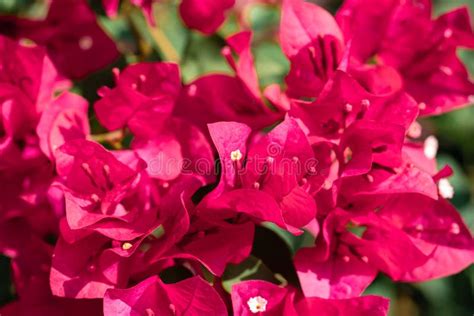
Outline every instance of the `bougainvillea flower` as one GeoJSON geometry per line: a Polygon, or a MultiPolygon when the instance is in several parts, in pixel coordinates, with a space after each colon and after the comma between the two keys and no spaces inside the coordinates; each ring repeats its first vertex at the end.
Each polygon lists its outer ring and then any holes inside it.
{"type": "Polygon", "coordinates": [[[85,0],[52,0],[47,17],[43,20],[31,20],[7,16],[0,17],[1,33],[17,38],[26,38],[46,47],[49,56],[61,74],[73,78],[81,78],[110,64],[118,57],[118,52],[114,42],[108,36],[97,23],[95,15],[85,0]],[[68,13],[75,12],[74,16],[68,13]]]}
{"type": "Polygon", "coordinates": [[[180,181],[171,185],[169,190],[160,203],[160,227],[144,239],[134,256],[134,270],[136,275],[145,275],[159,272],[168,261],[178,259],[189,263],[194,266],[201,265],[215,275],[220,276],[228,263],[238,264],[249,255],[252,247],[254,232],[254,224],[249,222],[231,224],[224,221],[210,221],[195,217],[194,206],[186,206],[186,200],[203,184],[196,177],[187,176],[185,181],[180,181]],[[190,224],[190,217],[194,220],[190,224]],[[210,244],[214,245],[208,248],[210,244]]]}
{"type": "MultiPolygon", "coordinates": [[[[300,249],[295,257],[295,266],[302,286],[302,290],[306,297],[316,297],[336,299],[355,297],[359,296],[363,291],[373,280],[377,273],[377,269],[371,266],[364,261],[360,255],[355,252],[351,245],[343,242],[342,235],[339,242],[336,236],[336,231],[340,225],[341,218],[340,213],[332,212],[325,220],[322,226],[322,230],[316,242],[316,247],[300,249]]],[[[348,220],[343,216],[343,220],[348,220]]]]}
{"type": "Polygon", "coordinates": [[[65,218],[61,222],[61,236],[55,247],[50,277],[51,288],[54,294],[61,297],[82,298],[102,298],[106,290],[110,288],[121,288],[127,285],[127,281],[132,273],[132,266],[134,257],[142,248],[145,239],[160,238],[161,225],[157,223],[141,236],[133,240],[125,241],[110,239],[91,230],[85,229],[71,231],[65,218]]]}
{"type": "MultiPolygon", "coordinates": [[[[437,166],[438,139],[416,120],[422,115],[443,113],[472,101],[474,85],[456,52],[457,48],[474,48],[474,37],[467,9],[457,9],[433,19],[431,0],[346,0],[335,17],[309,0],[182,0],[165,5],[159,0],[102,0],[107,15],[114,16],[123,3],[119,19],[111,21],[92,10],[87,0],[48,0],[42,19],[0,15],[0,130],[0,184],[5,184],[0,191],[0,254],[10,269],[8,292],[15,300],[0,308],[1,315],[241,315],[387,315],[388,299],[362,295],[380,273],[398,282],[422,282],[459,273],[474,263],[474,237],[458,211],[446,200],[454,197],[451,166],[437,166]],[[192,28],[211,36],[231,14],[232,19],[219,33],[237,32],[220,42],[218,36],[205,40],[219,46],[230,73],[210,72],[183,84],[179,66],[189,74],[187,59],[201,48],[190,38],[167,38],[169,32],[147,32],[138,13],[142,10],[149,27],[156,28],[153,7],[158,2],[161,9],[178,9],[184,23],[178,35],[192,28]],[[114,68],[115,86],[98,88],[93,114],[86,99],[67,90],[75,79],[74,89],[90,100],[90,91],[102,86],[100,76],[84,77],[108,66],[119,56],[117,46],[125,48],[120,68],[114,68]],[[156,53],[164,58],[168,43],[183,57],[180,64],[153,61],[156,53]],[[101,22],[118,34],[117,45],[100,27],[101,22]],[[273,22],[275,9],[281,9],[279,32],[273,22]],[[250,4],[270,5],[250,12],[250,4]],[[289,257],[282,262],[276,255],[289,257]],[[251,29],[258,31],[254,41],[251,29]]],[[[176,13],[162,12],[167,24],[175,24],[176,13]]]]}
{"type": "Polygon", "coordinates": [[[209,130],[218,151],[222,168],[221,180],[217,188],[206,197],[201,206],[202,212],[215,216],[220,213],[224,216],[229,216],[235,211],[244,213],[260,221],[270,221],[292,231],[307,224],[315,216],[316,206],[312,197],[307,193],[306,189],[310,184],[310,177],[316,173],[316,165],[311,147],[306,136],[295,120],[288,117],[268,134],[254,136],[248,140],[250,128],[244,124],[221,122],[209,125],[209,130]]]}
{"type": "MultiPolygon", "coordinates": [[[[50,295],[46,300],[44,299],[37,302],[35,301],[25,300],[22,298],[17,301],[12,302],[0,308],[0,313],[5,316],[25,316],[29,315],[48,316],[60,316],[64,315],[79,316],[84,315],[97,316],[102,315],[102,303],[100,299],[90,300],[81,300],[57,297],[50,294],[50,295]]],[[[46,283],[45,285],[34,287],[37,293],[49,291],[49,285],[46,283]]]]}
{"type": "Polygon", "coordinates": [[[242,122],[247,124],[253,128],[258,129],[272,124],[281,116],[277,116],[259,100],[255,98],[251,92],[241,81],[233,77],[221,74],[211,74],[197,79],[193,82],[185,87],[179,98],[174,112],[177,116],[182,117],[194,123],[203,131],[207,131],[206,124],[222,121],[229,121],[242,122]]]}
{"type": "Polygon", "coordinates": [[[108,237],[119,240],[131,240],[145,233],[155,223],[157,216],[157,195],[150,180],[143,171],[144,165],[140,158],[136,158],[136,170],[121,162],[99,144],[84,140],[74,140],[67,143],[58,149],[56,158],[58,174],[64,178],[65,207],[68,224],[72,229],[81,229],[88,228],[93,229],[108,237]]]}
{"type": "Polygon", "coordinates": [[[111,89],[107,87],[103,87],[98,91],[102,98],[94,104],[94,109],[101,124],[110,130],[115,130],[128,126],[135,135],[147,133],[149,129],[153,129],[160,125],[162,121],[168,117],[173,108],[176,99],[179,93],[181,86],[178,65],[171,63],[140,63],[129,66],[119,74],[117,72],[117,77],[116,87],[111,89]]]}
{"type": "Polygon", "coordinates": [[[2,94],[1,107],[1,127],[0,150],[0,170],[25,168],[27,166],[38,165],[43,162],[43,157],[38,145],[38,139],[35,133],[35,124],[37,121],[37,114],[34,108],[35,105],[30,101],[14,86],[8,87],[6,85],[0,88],[2,94]]]}
{"type": "Polygon", "coordinates": [[[409,282],[416,282],[430,280],[459,272],[474,263],[474,239],[460,215],[449,202],[440,198],[438,201],[423,197],[408,196],[402,199],[392,199],[386,203],[379,213],[382,217],[387,218],[407,234],[419,249],[429,256],[428,261],[411,271],[407,271],[400,279],[409,282]]]}
{"type": "Polygon", "coordinates": [[[213,182],[215,178],[213,174],[214,162],[211,147],[207,139],[201,131],[196,127],[181,119],[171,118],[162,122],[161,128],[147,122],[151,128],[142,130],[139,137],[135,137],[132,142],[131,146],[137,153],[147,164],[147,171],[150,176],[168,183],[178,179],[180,175],[192,175],[201,179],[204,184],[213,182]]]}
{"type": "Polygon", "coordinates": [[[145,280],[133,287],[128,289],[119,289],[107,291],[104,301],[104,315],[108,316],[117,315],[127,316],[132,315],[190,315],[194,316],[201,315],[227,315],[227,311],[224,303],[217,292],[205,281],[197,276],[172,284],[164,284],[158,277],[154,276],[145,280]]]}
{"type": "MultiPolygon", "coordinates": [[[[153,12],[153,3],[159,0],[131,0],[130,3],[141,8],[148,22],[154,27],[156,23],[153,12]]],[[[106,13],[110,17],[116,17],[120,4],[120,0],[102,0],[102,4],[106,13]]]]}
{"type": "Polygon", "coordinates": [[[333,17],[326,11],[317,5],[299,0],[284,0],[283,4],[280,31],[280,39],[283,51],[290,61],[291,65],[290,71],[286,79],[289,94],[293,96],[302,97],[316,97],[326,82],[331,77],[338,67],[343,55],[344,42],[342,33],[333,17]]]}
{"type": "Polygon", "coordinates": [[[87,115],[88,111],[88,102],[83,98],[75,94],[65,92],[47,106],[43,112],[37,127],[36,131],[40,140],[40,145],[42,152],[52,160],[55,150],[61,146],[67,141],[75,139],[85,139],[90,133],[90,129],[87,115]]]}
{"type": "Polygon", "coordinates": [[[319,38],[329,35],[342,42],[344,38],[341,31],[334,18],[326,11],[320,7],[302,0],[285,0],[283,2],[281,27],[280,32],[280,38],[283,50],[287,56],[295,56],[300,50],[319,38]]]}
{"type": "Polygon", "coordinates": [[[304,298],[292,288],[284,288],[265,281],[255,280],[239,282],[232,287],[232,302],[234,315],[239,316],[248,316],[256,314],[273,315],[310,315],[314,314],[327,316],[334,315],[368,315],[366,314],[381,316],[386,315],[388,311],[388,300],[382,297],[374,296],[366,296],[357,298],[345,299],[304,298]]]}
{"type": "Polygon", "coordinates": [[[26,167],[22,170],[12,170],[0,172],[0,183],[8,183],[0,193],[0,198],[2,202],[0,206],[0,222],[16,218],[20,218],[29,224],[29,230],[39,237],[44,238],[56,235],[58,231],[58,224],[59,218],[64,215],[59,212],[56,213],[52,206],[52,200],[49,195],[50,186],[53,181],[55,176],[53,168],[46,159],[41,161],[41,166],[38,165],[26,167]]]}
{"type": "Polygon", "coordinates": [[[90,315],[100,315],[102,303],[98,300],[77,300],[61,298],[52,295],[49,283],[49,276],[51,261],[52,247],[36,236],[27,223],[21,219],[17,218],[1,224],[0,235],[0,252],[11,257],[12,275],[16,293],[19,299],[0,308],[0,313],[3,315],[14,316],[18,315],[22,316],[31,315],[47,316],[48,315],[58,316],[66,314],[77,315],[89,314],[90,315]]]}
{"type": "Polygon", "coordinates": [[[106,13],[109,17],[115,17],[117,14],[120,2],[120,0],[102,0],[102,4],[106,13]]]}
{"type": "MultiPolygon", "coordinates": [[[[303,315],[314,314],[316,313],[323,316],[340,315],[355,315],[359,316],[370,315],[384,316],[388,315],[389,303],[388,299],[378,296],[369,295],[356,298],[336,300],[330,299],[312,298],[308,298],[295,304],[294,309],[296,311],[296,315],[303,315]]],[[[291,315],[291,305],[289,310],[285,310],[285,315],[291,315]]]]}
{"type": "Polygon", "coordinates": [[[231,296],[234,315],[251,315],[265,312],[265,314],[272,315],[283,315],[283,306],[285,299],[288,294],[288,290],[271,283],[265,281],[253,280],[238,283],[233,285],[231,296]]]}
{"type": "Polygon", "coordinates": [[[127,265],[127,259],[117,254],[110,246],[111,240],[97,233],[94,233],[74,242],[70,243],[62,238],[59,239],[56,245],[52,262],[50,278],[50,284],[52,292],[56,296],[72,298],[102,298],[106,290],[117,286],[122,287],[126,285],[128,280],[127,265]]]}
{"type": "Polygon", "coordinates": [[[431,175],[435,175],[438,169],[437,167],[436,156],[438,148],[438,143],[435,137],[428,137],[423,143],[413,142],[406,142],[403,147],[402,152],[404,157],[404,161],[407,161],[411,163],[417,168],[431,175]]]}
{"type": "Polygon", "coordinates": [[[352,76],[338,69],[333,75],[325,84],[320,93],[315,101],[311,102],[292,99],[291,106],[289,113],[300,120],[308,131],[309,135],[332,139],[341,137],[345,129],[358,120],[376,121],[383,124],[399,125],[398,129],[407,129],[413,122],[418,114],[418,105],[411,97],[404,93],[392,93],[385,95],[377,95],[370,93],[352,76]]]}
{"type": "Polygon", "coordinates": [[[2,71],[0,73],[0,96],[1,118],[0,129],[1,133],[0,142],[0,169],[13,168],[25,169],[26,166],[40,165],[45,162],[38,145],[38,138],[35,134],[36,125],[42,112],[47,104],[51,101],[55,92],[60,89],[67,87],[68,83],[60,77],[43,49],[39,47],[27,47],[1,36],[0,41],[0,63],[2,71]]]}
{"type": "MultiPolygon", "coordinates": [[[[179,10],[181,17],[188,28],[197,30],[205,34],[210,35],[214,33],[219,28],[226,18],[226,12],[234,6],[236,0],[222,0],[218,1],[208,0],[182,0],[179,7],[179,10]]],[[[148,22],[155,27],[156,23],[153,11],[153,2],[159,2],[159,0],[130,0],[132,4],[141,8],[148,22]]],[[[117,13],[119,5],[119,0],[102,0],[102,3],[108,16],[114,17],[117,13]]]]}
{"type": "Polygon", "coordinates": [[[145,235],[134,255],[133,270],[136,275],[149,275],[149,273],[157,273],[155,266],[160,266],[160,262],[175,246],[189,230],[190,222],[190,216],[186,207],[187,201],[202,184],[196,177],[186,177],[184,181],[176,183],[170,187],[160,204],[159,221],[160,225],[150,234],[145,235]]]}
{"type": "Polygon", "coordinates": [[[20,217],[16,217],[0,222],[1,233],[0,234],[0,253],[11,259],[11,263],[14,268],[12,276],[13,276],[17,293],[21,296],[23,295],[27,296],[32,293],[28,285],[29,280],[34,276],[39,274],[48,275],[52,251],[52,247],[43,241],[30,226],[26,220],[20,217]]]}
{"type": "Polygon", "coordinates": [[[352,176],[366,173],[370,171],[373,163],[390,168],[398,167],[402,164],[401,157],[401,151],[403,143],[405,130],[401,127],[397,125],[382,124],[374,121],[360,121],[353,124],[346,130],[341,139],[340,148],[344,157],[344,163],[341,176],[352,176]]]}
{"type": "MultiPolygon", "coordinates": [[[[403,79],[396,69],[390,66],[374,64],[362,64],[351,59],[351,64],[348,59],[345,69],[339,68],[348,72],[368,91],[377,95],[386,95],[403,91],[403,79]]],[[[346,54],[350,56],[350,47],[346,54]]]]}
{"type": "Polygon", "coordinates": [[[226,39],[228,46],[223,49],[223,54],[234,71],[235,71],[236,75],[245,85],[256,98],[260,97],[258,78],[251,49],[252,33],[248,30],[243,32],[237,33],[231,36],[226,39]],[[238,57],[237,62],[232,55],[232,50],[238,57]]]}
{"type": "Polygon", "coordinates": [[[223,0],[219,1],[209,0],[182,0],[179,9],[182,18],[185,24],[190,28],[198,30],[205,34],[211,34],[215,32],[224,21],[226,17],[225,12],[234,6],[235,0],[223,0]]]}
{"type": "Polygon", "coordinates": [[[304,295],[307,297],[316,297],[337,299],[341,299],[359,296],[374,279],[377,274],[377,270],[369,265],[353,254],[348,251],[344,254],[345,250],[342,246],[339,253],[334,253],[327,259],[323,261],[317,259],[318,250],[314,248],[303,249],[299,251],[295,259],[295,264],[304,295]]]}
{"type": "Polygon", "coordinates": [[[470,103],[474,90],[474,84],[470,80],[466,69],[456,54],[456,48],[461,47],[474,48],[474,37],[467,8],[460,8],[442,15],[435,20],[431,19],[431,2],[427,0],[418,2],[403,2],[388,0],[384,1],[354,0],[345,2],[337,14],[337,18],[347,41],[351,41],[352,55],[362,61],[366,61],[375,56],[375,60],[379,63],[395,67],[400,73],[404,80],[405,89],[421,104],[422,114],[439,114],[470,103]],[[416,33],[409,30],[418,29],[416,33]]]}
{"type": "Polygon", "coordinates": [[[207,131],[207,124],[222,121],[232,121],[244,123],[255,129],[259,129],[270,126],[283,117],[283,113],[274,112],[262,101],[250,48],[251,35],[248,31],[232,35],[228,40],[229,47],[223,48],[223,53],[231,67],[235,71],[236,76],[220,74],[211,74],[202,76],[185,86],[180,95],[174,113],[194,123],[204,131],[207,131]],[[231,49],[239,58],[238,62],[233,59],[231,49]]]}
{"type": "Polygon", "coordinates": [[[406,233],[396,227],[392,222],[373,214],[351,216],[347,213],[338,211],[332,213],[325,221],[323,228],[323,234],[319,235],[316,248],[301,249],[296,256],[295,263],[305,295],[316,296],[326,298],[344,298],[357,296],[372,282],[378,271],[382,271],[397,281],[406,273],[425,263],[428,259],[428,255],[422,252],[409,237],[406,233]],[[356,235],[357,230],[362,231],[361,236],[356,235]]]}
{"type": "Polygon", "coordinates": [[[230,263],[237,264],[247,258],[251,252],[254,235],[254,224],[249,222],[241,224],[229,224],[225,222],[210,222],[200,221],[193,224],[189,232],[178,245],[176,249],[170,251],[167,256],[175,258],[186,258],[200,261],[212,274],[220,276],[224,272],[226,265],[230,263]]]}
{"type": "Polygon", "coordinates": [[[68,88],[71,82],[60,76],[43,48],[32,45],[24,45],[4,36],[0,36],[0,63],[2,66],[2,71],[0,74],[0,81],[4,84],[8,83],[16,87],[24,93],[29,100],[35,104],[34,108],[37,113],[41,112],[45,106],[53,97],[54,93],[61,89],[68,88]]]}
{"type": "Polygon", "coordinates": [[[392,171],[381,168],[375,167],[368,173],[364,175],[342,178],[339,183],[339,200],[355,200],[359,198],[365,199],[370,198],[375,198],[378,196],[385,196],[400,193],[416,193],[424,195],[433,199],[438,199],[438,190],[436,184],[431,175],[415,167],[409,163],[392,171]]]}
{"type": "Polygon", "coordinates": [[[328,138],[339,138],[344,128],[352,123],[366,111],[374,102],[374,96],[370,94],[352,78],[344,72],[338,70],[334,75],[325,85],[315,101],[311,102],[294,100],[291,105],[290,114],[303,122],[310,136],[318,136],[328,138]]]}

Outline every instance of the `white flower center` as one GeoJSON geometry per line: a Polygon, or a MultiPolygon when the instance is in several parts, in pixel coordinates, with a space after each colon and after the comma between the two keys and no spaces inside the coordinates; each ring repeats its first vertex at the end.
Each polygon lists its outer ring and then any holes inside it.
{"type": "Polygon", "coordinates": [[[232,161],[238,161],[242,159],[242,154],[240,150],[238,149],[236,150],[231,152],[230,156],[232,161]]]}
{"type": "Polygon", "coordinates": [[[454,189],[450,183],[447,179],[440,179],[438,183],[439,194],[444,198],[449,199],[453,198],[454,194],[454,189]]]}
{"type": "Polygon", "coordinates": [[[92,48],[93,44],[93,39],[89,36],[84,36],[79,39],[79,47],[83,50],[88,50],[92,48]]]}
{"type": "Polygon", "coordinates": [[[266,308],[268,301],[264,298],[260,296],[250,298],[247,302],[247,304],[251,312],[255,314],[256,313],[263,312],[267,309],[266,308]]]}
{"type": "Polygon", "coordinates": [[[122,249],[124,250],[128,250],[132,248],[133,246],[132,244],[128,242],[124,242],[122,245],[122,249]]]}
{"type": "Polygon", "coordinates": [[[430,136],[428,137],[427,137],[424,143],[424,153],[426,157],[430,159],[434,159],[436,157],[438,149],[438,141],[435,136],[430,136]]]}

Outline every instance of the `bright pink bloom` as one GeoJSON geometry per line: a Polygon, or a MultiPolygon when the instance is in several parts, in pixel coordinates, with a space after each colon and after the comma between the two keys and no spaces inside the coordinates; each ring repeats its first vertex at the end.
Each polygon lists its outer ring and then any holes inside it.
{"type": "Polygon", "coordinates": [[[192,194],[201,183],[197,181],[195,177],[189,177],[186,182],[177,183],[172,186],[160,205],[163,211],[161,224],[164,234],[157,239],[145,238],[135,256],[135,270],[140,275],[160,271],[161,267],[167,260],[180,259],[186,260],[192,264],[200,263],[215,275],[220,276],[228,263],[239,263],[249,255],[252,247],[254,232],[254,225],[248,222],[240,224],[230,224],[223,221],[208,221],[193,217],[196,220],[190,223],[190,216],[194,213],[184,206],[186,195],[192,194]]]}
{"type": "Polygon", "coordinates": [[[338,70],[333,74],[332,78],[326,82],[316,100],[312,102],[292,100],[289,113],[294,117],[299,119],[304,125],[310,136],[322,137],[332,139],[336,139],[341,137],[345,129],[359,120],[376,121],[385,125],[400,125],[391,127],[398,130],[397,135],[404,132],[413,122],[418,114],[418,104],[410,97],[404,93],[391,94],[378,96],[370,93],[351,76],[343,71],[338,70]]]}
{"type": "Polygon", "coordinates": [[[126,241],[131,240],[146,233],[155,223],[157,216],[157,195],[151,181],[143,171],[144,167],[143,161],[136,157],[132,163],[127,165],[121,162],[99,144],[84,140],[75,140],[67,143],[58,150],[56,158],[58,174],[64,178],[65,205],[67,222],[71,229],[77,230],[86,228],[93,229],[110,238],[126,241]]]}
{"type": "Polygon", "coordinates": [[[49,282],[52,248],[35,235],[27,223],[19,219],[13,219],[13,220],[0,224],[0,252],[1,252],[11,257],[12,275],[18,299],[0,308],[1,315],[16,316],[38,315],[41,316],[59,316],[67,314],[77,316],[86,314],[89,315],[100,315],[102,303],[98,300],[75,300],[62,298],[52,295],[49,282]]]}
{"type": "Polygon", "coordinates": [[[115,17],[119,8],[120,0],[102,0],[102,4],[106,13],[109,17],[115,17]]]}
{"type": "Polygon", "coordinates": [[[286,79],[289,94],[298,97],[316,97],[328,79],[330,79],[338,67],[343,55],[344,43],[343,35],[334,18],[331,14],[320,7],[302,0],[284,0],[283,4],[280,31],[280,40],[283,51],[290,61],[291,65],[291,69],[286,79]]]}
{"type": "Polygon", "coordinates": [[[194,176],[201,180],[203,185],[214,182],[215,178],[213,173],[214,163],[211,147],[207,139],[201,131],[196,127],[181,119],[175,118],[171,118],[162,122],[161,128],[157,127],[151,120],[143,123],[150,125],[147,129],[143,124],[139,136],[132,141],[131,146],[143,160],[147,162],[147,171],[150,177],[162,180],[165,186],[179,180],[181,176],[194,176]]]}
{"type": "Polygon", "coordinates": [[[0,199],[2,202],[0,206],[0,222],[16,218],[20,218],[28,222],[30,231],[43,238],[49,236],[57,234],[59,217],[63,215],[54,212],[52,206],[55,202],[49,195],[50,184],[53,180],[54,175],[53,168],[46,159],[42,161],[42,166],[38,166],[26,167],[22,170],[16,170],[4,171],[0,173],[0,179],[1,183],[8,183],[0,193],[0,199]]]}
{"type": "Polygon", "coordinates": [[[222,121],[232,121],[244,123],[255,129],[260,129],[271,125],[283,117],[283,113],[273,112],[262,100],[250,48],[251,36],[250,32],[243,32],[234,35],[227,39],[229,47],[223,48],[223,53],[228,62],[235,72],[236,76],[220,74],[211,74],[200,77],[186,86],[180,95],[174,113],[190,121],[200,127],[203,131],[207,131],[207,124],[222,121]],[[233,59],[231,49],[239,58],[237,62],[233,59]]]}
{"type": "Polygon", "coordinates": [[[110,248],[110,239],[95,233],[94,233],[73,242],[68,242],[61,236],[56,245],[54,252],[50,277],[50,284],[52,293],[57,296],[72,298],[102,298],[107,289],[117,287],[123,287],[127,284],[128,278],[128,273],[127,258],[121,256],[112,248],[110,248]]]}
{"type": "Polygon", "coordinates": [[[177,246],[176,249],[172,250],[165,256],[169,257],[196,260],[204,265],[209,271],[215,275],[221,276],[229,263],[238,264],[249,256],[251,251],[254,237],[254,224],[249,222],[241,224],[229,224],[225,222],[209,222],[201,221],[192,224],[191,228],[188,233],[177,246]]]}
{"type": "Polygon", "coordinates": [[[363,62],[374,57],[377,63],[395,67],[403,77],[405,89],[421,104],[422,114],[439,114],[470,103],[470,98],[474,93],[474,84],[470,80],[466,69],[457,56],[455,51],[459,47],[474,48],[474,37],[467,8],[462,8],[446,13],[435,20],[431,18],[431,1],[426,0],[415,3],[411,1],[402,2],[394,0],[375,1],[369,0],[351,0],[345,2],[336,16],[345,36],[346,41],[351,41],[351,50],[353,56],[363,62]]]}
{"type": "Polygon", "coordinates": [[[385,204],[380,213],[382,217],[387,218],[407,234],[419,249],[428,255],[429,259],[422,265],[411,271],[407,271],[400,279],[407,282],[416,282],[434,279],[457,273],[474,263],[474,239],[460,215],[449,202],[441,198],[437,201],[430,199],[410,196],[404,199],[391,199],[385,204]]]}
{"type": "Polygon", "coordinates": [[[40,148],[47,157],[51,159],[54,158],[55,150],[61,146],[67,141],[75,139],[85,139],[90,133],[89,123],[87,114],[88,110],[88,102],[80,96],[67,92],[65,92],[47,106],[43,112],[37,127],[36,131],[40,140],[40,148]]]}
{"type": "Polygon", "coordinates": [[[344,164],[342,167],[342,176],[351,176],[368,173],[372,168],[372,164],[376,164],[390,168],[400,167],[402,163],[401,158],[401,153],[404,137],[404,129],[397,125],[392,125],[385,123],[380,123],[373,121],[359,121],[347,128],[341,139],[340,145],[340,149],[344,158],[344,164]]]}
{"type": "Polygon", "coordinates": [[[0,40],[0,65],[2,70],[0,74],[0,105],[1,109],[0,122],[0,171],[7,168],[24,169],[29,166],[41,165],[44,161],[44,157],[39,149],[38,140],[35,131],[41,113],[53,97],[54,92],[60,88],[65,88],[69,84],[60,77],[46,55],[44,50],[38,47],[26,47],[2,36],[0,40]]]}
{"type": "MultiPolygon", "coordinates": [[[[205,34],[210,35],[214,33],[223,23],[226,17],[226,12],[234,6],[236,0],[221,0],[217,1],[211,0],[182,0],[179,7],[180,15],[187,27],[197,30],[205,34]]],[[[136,6],[141,7],[145,16],[150,24],[155,26],[156,22],[153,12],[153,2],[159,2],[159,0],[131,0],[131,3],[136,6]]],[[[102,0],[103,5],[107,15],[114,17],[117,13],[119,5],[119,0],[102,0]]]]}
{"type": "Polygon", "coordinates": [[[205,34],[211,34],[215,32],[224,21],[226,17],[226,11],[234,6],[235,0],[222,0],[218,1],[212,0],[182,0],[179,9],[182,18],[185,24],[190,28],[198,30],[205,34]]]}
{"type": "Polygon", "coordinates": [[[356,298],[335,300],[337,299],[305,298],[291,288],[284,288],[265,281],[255,280],[239,282],[232,287],[232,302],[234,315],[239,316],[250,316],[255,314],[274,315],[287,315],[291,316],[302,315],[312,315],[314,314],[326,316],[337,315],[371,315],[382,316],[387,314],[388,310],[388,300],[384,298],[376,296],[367,296],[356,298]]]}
{"type": "Polygon", "coordinates": [[[415,167],[409,163],[392,171],[377,167],[372,169],[368,174],[364,175],[342,178],[339,183],[340,200],[353,200],[359,198],[375,198],[378,196],[384,197],[391,194],[410,193],[418,193],[434,199],[438,199],[438,190],[436,184],[431,175],[415,167]]]}
{"type": "Polygon", "coordinates": [[[288,117],[268,134],[259,135],[249,138],[250,128],[244,124],[220,122],[209,125],[210,133],[218,150],[222,169],[221,180],[216,189],[207,196],[201,205],[200,210],[210,216],[219,216],[228,217],[240,212],[248,215],[258,221],[270,221],[293,232],[298,232],[298,228],[304,226],[314,217],[316,210],[316,204],[307,191],[312,183],[310,178],[316,173],[316,165],[311,147],[304,133],[295,121],[288,117]]]}
{"type": "Polygon", "coordinates": [[[326,218],[323,227],[323,233],[319,235],[315,248],[302,249],[296,254],[295,263],[305,295],[326,298],[346,298],[358,296],[374,279],[379,269],[395,279],[400,279],[403,274],[414,269],[427,261],[428,257],[418,249],[405,233],[397,229],[391,222],[380,218],[373,214],[354,216],[335,210],[330,216],[326,218]],[[360,237],[349,231],[353,225],[355,229],[362,229],[363,233],[360,237]]]}
{"type": "Polygon", "coordinates": [[[98,91],[102,98],[94,104],[94,108],[100,123],[108,129],[112,130],[129,127],[134,134],[139,135],[159,127],[163,120],[167,118],[173,109],[175,101],[181,88],[178,65],[171,63],[140,63],[129,66],[119,74],[116,74],[116,88],[104,87],[98,91]]]}
{"type": "MultiPolygon", "coordinates": [[[[369,295],[356,298],[336,300],[330,299],[312,298],[308,298],[299,302],[295,306],[296,315],[303,315],[314,314],[316,313],[323,316],[342,315],[346,315],[363,316],[367,315],[384,316],[388,314],[389,304],[389,300],[382,297],[369,295]]],[[[291,312],[285,309],[285,313],[290,314],[291,312]]]]}
{"type": "Polygon", "coordinates": [[[192,316],[205,315],[217,315],[215,316],[227,315],[227,311],[224,303],[216,291],[205,281],[199,277],[194,277],[172,284],[164,284],[158,277],[154,276],[143,281],[132,288],[121,290],[111,290],[107,291],[104,301],[104,315],[109,316],[116,315],[120,316],[137,315],[182,315],[184,314],[192,316]]]}
{"type": "Polygon", "coordinates": [[[47,17],[43,20],[31,20],[7,16],[0,17],[1,33],[18,38],[28,38],[45,47],[49,56],[61,74],[73,78],[81,78],[110,64],[118,57],[119,53],[114,43],[102,29],[97,22],[94,14],[85,0],[52,0],[47,17]]]}

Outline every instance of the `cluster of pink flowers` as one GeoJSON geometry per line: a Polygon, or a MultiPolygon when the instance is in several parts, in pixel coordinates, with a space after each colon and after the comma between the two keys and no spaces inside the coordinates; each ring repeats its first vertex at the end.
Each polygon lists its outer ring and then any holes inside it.
{"type": "MultiPolygon", "coordinates": [[[[0,17],[0,53],[0,183],[0,252],[11,259],[11,272],[17,299],[0,309],[0,315],[361,315],[386,315],[390,303],[383,297],[361,295],[380,272],[400,282],[425,281],[457,273],[474,262],[474,239],[456,209],[448,201],[454,192],[447,178],[453,173],[448,165],[438,171],[436,163],[437,140],[432,136],[421,141],[421,127],[416,118],[446,112],[473,102],[474,86],[456,52],[457,47],[474,48],[474,37],[466,7],[433,18],[429,0],[346,0],[335,17],[317,5],[301,0],[282,0],[279,43],[291,66],[283,87],[277,84],[260,87],[251,49],[252,34],[247,29],[228,38],[222,53],[235,74],[207,74],[183,85],[178,64],[163,62],[143,62],[114,70],[115,86],[99,89],[100,99],[89,107],[87,100],[69,91],[73,80],[110,65],[120,54],[115,44],[101,28],[85,0],[52,0],[46,19],[35,21],[16,17],[0,17]],[[296,236],[308,231],[315,244],[297,251],[293,260],[300,284],[281,285],[262,280],[247,280],[235,283],[229,291],[222,286],[222,277],[229,264],[239,264],[251,255],[255,226],[268,221],[296,236]],[[98,141],[90,132],[89,119],[92,113],[120,146],[98,141]],[[162,279],[162,273],[174,267],[186,269],[190,277],[173,283],[162,279]]],[[[235,1],[183,0],[178,9],[186,25],[208,35],[216,31],[235,1]]],[[[152,0],[135,0],[130,3],[142,7],[152,24],[152,0]]],[[[103,0],[104,9],[111,17],[117,12],[118,0],[103,0]]]]}

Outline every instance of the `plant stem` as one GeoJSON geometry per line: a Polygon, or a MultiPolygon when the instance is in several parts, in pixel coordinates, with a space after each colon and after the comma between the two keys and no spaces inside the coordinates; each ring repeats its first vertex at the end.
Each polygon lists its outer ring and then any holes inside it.
{"type": "Polygon", "coordinates": [[[150,33],[163,56],[165,60],[173,62],[178,62],[180,58],[178,53],[166,35],[161,28],[152,26],[147,24],[150,33]]]}
{"type": "Polygon", "coordinates": [[[116,149],[120,149],[122,148],[121,141],[124,135],[124,130],[117,130],[111,132],[100,134],[95,134],[91,135],[92,140],[96,141],[97,142],[106,142],[110,144],[116,149]]]}

